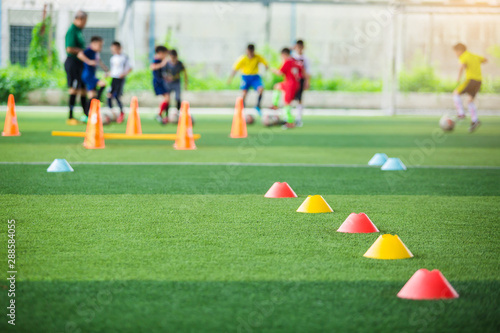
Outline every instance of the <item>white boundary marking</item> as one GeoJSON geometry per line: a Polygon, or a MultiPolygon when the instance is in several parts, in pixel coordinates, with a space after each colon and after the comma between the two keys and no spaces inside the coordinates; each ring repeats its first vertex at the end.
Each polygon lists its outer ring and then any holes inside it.
{"type": "MultiPolygon", "coordinates": [[[[296,163],[252,163],[230,162],[76,162],[78,161],[68,163],[78,165],[111,165],[128,166],[141,165],[145,166],[150,165],[181,166],[238,166],[261,167],[310,167],[333,168],[379,168],[375,166],[356,164],[318,164],[296,163]]],[[[414,166],[408,166],[408,168],[431,169],[483,169],[500,170],[500,166],[486,166],[436,165],[416,165],[414,166]]],[[[0,165],[49,165],[53,162],[12,162],[0,161],[0,165]]]]}

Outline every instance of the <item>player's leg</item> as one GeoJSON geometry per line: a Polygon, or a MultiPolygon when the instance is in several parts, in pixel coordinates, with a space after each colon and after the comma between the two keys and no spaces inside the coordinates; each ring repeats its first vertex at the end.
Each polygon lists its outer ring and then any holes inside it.
{"type": "Polygon", "coordinates": [[[248,92],[248,91],[249,90],[245,89],[243,90],[242,91],[242,96],[244,107],[246,104],[246,99],[248,92]]]}
{"type": "Polygon", "coordinates": [[[69,112],[69,116],[67,122],[68,125],[77,125],[78,121],[74,117],[74,108],[76,103],[76,99],[78,91],[78,84],[81,78],[77,77],[78,73],[76,73],[74,66],[74,59],[69,57],[66,60],[64,65],[67,77],[67,82],[69,98],[68,100],[69,112]]]}
{"type": "Polygon", "coordinates": [[[468,105],[468,110],[470,114],[471,118],[471,124],[469,128],[469,132],[472,132],[477,129],[477,128],[480,124],[480,122],[478,118],[478,114],[477,109],[474,102],[476,94],[478,93],[481,85],[481,82],[471,80],[468,91],[467,90],[468,96],[468,101],[467,99],[468,105]]]}
{"type": "Polygon", "coordinates": [[[106,86],[106,82],[103,80],[98,80],[96,84],[97,88],[97,92],[96,97],[98,100],[101,100],[102,94],[103,93],[106,86]]]}
{"type": "Polygon", "coordinates": [[[453,99],[455,106],[457,110],[457,116],[460,120],[461,119],[465,118],[465,113],[464,109],[460,95],[463,94],[468,84],[468,81],[465,81],[465,82],[461,84],[454,90],[453,95],[453,99]]]}
{"type": "Polygon", "coordinates": [[[113,78],[111,83],[111,87],[110,87],[106,97],[107,97],[107,102],[108,108],[109,108],[111,112],[113,108],[113,101],[114,95],[116,92],[116,78],[113,78]]]}
{"type": "Polygon", "coordinates": [[[175,94],[176,106],[179,113],[180,113],[181,103],[181,86],[180,82],[178,82],[174,84],[172,88],[174,90],[175,94]]]}
{"type": "Polygon", "coordinates": [[[117,119],[117,123],[122,123],[124,119],[124,113],[123,104],[121,100],[121,97],[123,93],[123,88],[125,80],[126,79],[120,79],[117,83],[117,87],[114,97],[119,107],[120,113],[119,117],[117,119]]]}
{"type": "Polygon", "coordinates": [[[291,85],[288,85],[284,86],[283,84],[284,96],[284,105],[283,109],[284,109],[285,122],[284,128],[293,128],[295,124],[295,120],[293,115],[292,112],[292,103],[296,94],[297,89],[298,88],[291,85]]]}
{"type": "Polygon", "coordinates": [[[302,78],[300,81],[300,85],[295,97],[295,99],[298,103],[297,107],[296,126],[301,128],[303,124],[302,119],[303,111],[302,96],[304,91],[305,83],[305,79],[302,78]]]}
{"type": "Polygon", "coordinates": [[[257,75],[254,84],[254,89],[257,91],[258,95],[257,104],[255,108],[259,115],[260,116],[262,116],[261,105],[263,94],[264,88],[262,80],[260,76],[261,75],[257,75]]]}
{"type": "Polygon", "coordinates": [[[163,102],[162,104],[163,110],[161,110],[161,113],[165,112],[165,117],[162,117],[161,122],[163,124],[167,124],[168,122],[168,115],[170,99],[170,92],[166,92],[163,96],[163,102]]]}
{"type": "Polygon", "coordinates": [[[79,92],[80,98],[80,103],[83,109],[84,114],[81,119],[85,119],[85,117],[88,117],[89,110],[90,104],[87,98],[87,89],[83,88],[84,89],[79,89],[78,94],[79,92]]]}
{"type": "Polygon", "coordinates": [[[242,92],[242,96],[244,107],[246,104],[246,99],[248,92],[248,91],[252,86],[252,75],[242,75],[241,78],[240,89],[242,92]]]}
{"type": "Polygon", "coordinates": [[[278,109],[281,97],[282,87],[282,83],[276,83],[273,88],[272,99],[272,106],[271,108],[275,110],[278,109]]]}
{"type": "Polygon", "coordinates": [[[161,96],[163,97],[160,103],[159,107],[159,111],[156,117],[155,118],[159,123],[163,123],[163,118],[162,116],[167,107],[168,99],[166,85],[162,80],[162,82],[156,81],[154,79],[153,84],[156,96],[161,96]]]}

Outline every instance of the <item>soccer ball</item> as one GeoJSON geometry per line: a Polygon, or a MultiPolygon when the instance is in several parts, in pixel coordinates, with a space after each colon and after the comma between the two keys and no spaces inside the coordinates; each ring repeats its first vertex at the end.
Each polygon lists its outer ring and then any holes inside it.
{"type": "Polygon", "coordinates": [[[446,115],[442,115],[444,116],[440,119],[439,124],[440,128],[444,131],[451,131],[453,130],[455,125],[455,121],[446,115]]]}
{"type": "Polygon", "coordinates": [[[253,124],[255,120],[253,116],[249,114],[245,116],[246,123],[249,124],[253,124]]]}
{"type": "Polygon", "coordinates": [[[264,126],[268,127],[278,125],[280,124],[280,120],[279,116],[266,114],[262,119],[262,122],[264,126]]]}
{"type": "Polygon", "coordinates": [[[173,112],[169,114],[169,121],[172,123],[177,124],[179,119],[179,117],[178,113],[174,112],[173,112]]]}
{"type": "Polygon", "coordinates": [[[116,122],[118,115],[114,110],[104,110],[102,113],[102,119],[103,125],[108,125],[112,122],[116,122]]]}

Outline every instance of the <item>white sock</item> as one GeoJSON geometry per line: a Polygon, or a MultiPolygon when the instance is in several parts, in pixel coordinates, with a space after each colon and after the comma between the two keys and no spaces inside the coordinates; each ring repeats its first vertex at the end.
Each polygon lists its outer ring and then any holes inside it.
{"type": "Polygon", "coordinates": [[[302,104],[298,104],[297,107],[297,113],[296,120],[298,121],[302,121],[303,110],[304,110],[303,106],[302,104]]]}
{"type": "Polygon", "coordinates": [[[463,106],[462,101],[459,95],[455,95],[454,93],[453,98],[454,102],[458,112],[458,115],[461,116],[465,115],[464,109],[463,106]]]}
{"type": "Polygon", "coordinates": [[[472,122],[476,122],[478,121],[477,110],[475,105],[474,102],[470,102],[468,105],[468,109],[471,116],[471,120],[472,122]]]}

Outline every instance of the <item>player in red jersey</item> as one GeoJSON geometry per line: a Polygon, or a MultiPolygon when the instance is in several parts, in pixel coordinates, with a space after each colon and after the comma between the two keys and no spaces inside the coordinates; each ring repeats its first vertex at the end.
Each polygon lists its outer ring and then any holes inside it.
{"type": "Polygon", "coordinates": [[[285,128],[290,128],[294,127],[294,117],[292,114],[292,108],[291,104],[295,98],[296,94],[300,87],[300,80],[303,76],[303,67],[301,63],[296,61],[292,56],[289,48],[283,48],[281,52],[283,63],[279,70],[273,70],[274,73],[281,76],[284,76],[284,81],[275,85],[273,92],[273,108],[277,110],[282,91],[284,95],[284,106],[283,108],[285,112],[285,128]]]}

